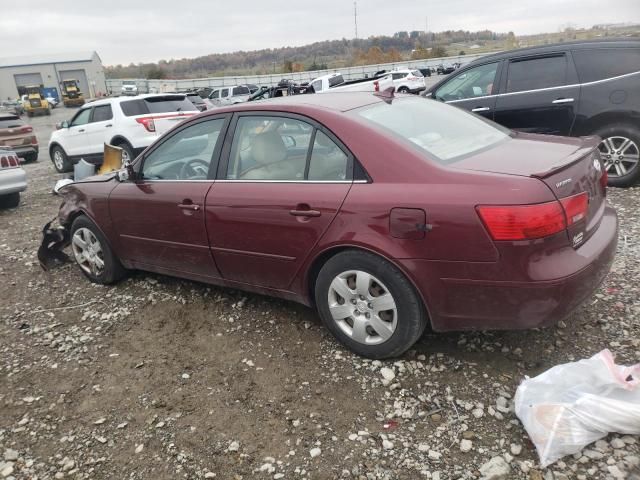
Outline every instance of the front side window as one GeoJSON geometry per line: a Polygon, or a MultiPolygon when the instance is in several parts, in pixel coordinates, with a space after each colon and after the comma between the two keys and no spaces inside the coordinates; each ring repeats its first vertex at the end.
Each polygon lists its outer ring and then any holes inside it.
{"type": "Polygon", "coordinates": [[[392,75],[392,79],[394,80],[398,80],[406,77],[407,75],[407,73],[393,73],[392,75]]]}
{"type": "Polygon", "coordinates": [[[244,180],[295,181],[342,181],[351,179],[351,170],[349,158],[339,146],[325,134],[306,122],[291,118],[262,116],[244,116],[238,120],[230,155],[227,179],[244,180]]]}
{"type": "Polygon", "coordinates": [[[507,92],[516,92],[534,90],[566,85],[567,69],[566,55],[557,55],[555,56],[534,58],[510,61],[507,80],[507,92]]]}
{"type": "Polygon", "coordinates": [[[183,129],[170,137],[154,150],[145,158],[142,171],[143,178],[147,180],[206,180],[225,119],[213,119],[195,124],[183,129]]]}
{"type": "Polygon", "coordinates": [[[367,120],[375,127],[409,142],[422,151],[428,153],[428,157],[443,164],[451,163],[510,138],[509,130],[470,114],[463,110],[440,102],[415,98],[396,99],[391,103],[382,102],[352,111],[367,120]]]}
{"type": "Polygon", "coordinates": [[[102,105],[94,107],[93,117],[92,118],[92,122],[99,122],[111,120],[113,118],[111,106],[109,105],[102,105]]]}
{"type": "Polygon", "coordinates": [[[229,89],[227,88],[221,90],[220,97],[224,98],[229,96],[229,89]]]}
{"type": "Polygon", "coordinates": [[[91,108],[87,108],[80,110],[73,119],[71,123],[71,126],[78,126],[87,124],[89,121],[91,112],[91,108]]]}
{"type": "Polygon", "coordinates": [[[499,63],[495,62],[468,69],[460,73],[440,87],[435,93],[436,99],[443,101],[461,100],[465,99],[490,95],[493,93],[496,74],[499,63]]]}
{"type": "Polygon", "coordinates": [[[322,89],[322,82],[321,80],[317,80],[311,83],[312,88],[313,86],[314,92],[320,92],[322,89]]]}
{"type": "Polygon", "coordinates": [[[636,72],[640,72],[640,48],[603,48],[579,50],[572,51],[573,58],[577,68],[580,81],[584,83],[605,79],[636,72]]]}
{"type": "Polygon", "coordinates": [[[216,99],[220,97],[220,91],[218,90],[216,90],[212,92],[211,97],[212,99],[216,99]]]}

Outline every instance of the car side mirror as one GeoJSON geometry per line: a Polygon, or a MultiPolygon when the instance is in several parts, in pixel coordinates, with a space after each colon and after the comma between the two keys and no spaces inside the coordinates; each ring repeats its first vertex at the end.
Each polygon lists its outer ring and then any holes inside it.
{"type": "Polygon", "coordinates": [[[135,169],[134,171],[133,164],[129,161],[125,161],[122,169],[118,170],[116,173],[116,177],[119,182],[125,182],[131,180],[135,180],[136,174],[135,169]]]}
{"type": "Polygon", "coordinates": [[[58,122],[55,126],[58,131],[59,130],[63,128],[69,128],[69,122],[65,120],[66,121],[58,122]]]}

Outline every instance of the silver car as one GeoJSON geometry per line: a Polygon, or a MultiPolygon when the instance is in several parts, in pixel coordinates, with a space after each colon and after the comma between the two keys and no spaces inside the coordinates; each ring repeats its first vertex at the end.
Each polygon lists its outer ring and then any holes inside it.
{"type": "Polygon", "coordinates": [[[20,201],[20,192],[26,190],[27,184],[26,172],[20,166],[20,162],[18,156],[14,151],[4,147],[0,147],[0,207],[7,208],[14,208],[18,206],[20,201]]]}

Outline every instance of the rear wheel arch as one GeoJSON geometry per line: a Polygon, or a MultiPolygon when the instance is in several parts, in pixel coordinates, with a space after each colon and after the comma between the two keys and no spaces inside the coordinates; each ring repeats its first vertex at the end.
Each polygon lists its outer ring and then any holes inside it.
{"type": "Polygon", "coordinates": [[[574,136],[591,135],[601,129],[613,126],[626,126],[637,129],[640,122],[640,116],[634,114],[628,111],[610,111],[595,116],[580,125],[571,135],[574,136]]]}
{"type": "Polygon", "coordinates": [[[307,271],[305,292],[312,305],[315,309],[315,290],[317,278],[320,271],[327,261],[338,254],[347,251],[356,251],[368,253],[374,255],[396,267],[406,278],[413,287],[415,291],[421,300],[429,325],[431,324],[431,316],[429,308],[429,303],[423,292],[418,288],[414,280],[402,266],[392,259],[373,249],[364,246],[348,245],[337,245],[329,248],[319,253],[312,261],[307,271]]]}

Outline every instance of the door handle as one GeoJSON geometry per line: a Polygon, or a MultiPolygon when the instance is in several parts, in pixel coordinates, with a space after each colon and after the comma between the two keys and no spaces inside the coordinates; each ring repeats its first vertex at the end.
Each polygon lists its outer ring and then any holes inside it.
{"type": "Polygon", "coordinates": [[[552,104],[561,104],[574,102],[574,99],[572,98],[560,98],[558,99],[554,100],[553,99],[552,104]]]}
{"type": "Polygon", "coordinates": [[[290,210],[289,214],[293,216],[308,217],[317,217],[321,216],[321,212],[317,210],[313,210],[309,209],[300,210],[294,209],[295,210],[290,210]]]}
{"type": "Polygon", "coordinates": [[[79,133],[84,132],[85,132],[85,129],[79,129],[78,131],[79,133]]]}
{"type": "Polygon", "coordinates": [[[109,124],[105,125],[105,129],[106,128],[112,127],[112,124],[109,124]]]}
{"type": "Polygon", "coordinates": [[[477,107],[471,110],[473,112],[480,112],[489,111],[490,109],[490,107],[477,107]]]}
{"type": "Polygon", "coordinates": [[[200,206],[192,203],[184,203],[182,204],[178,204],[178,207],[182,209],[187,210],[198,211],[200,208],[200,206]]]}

